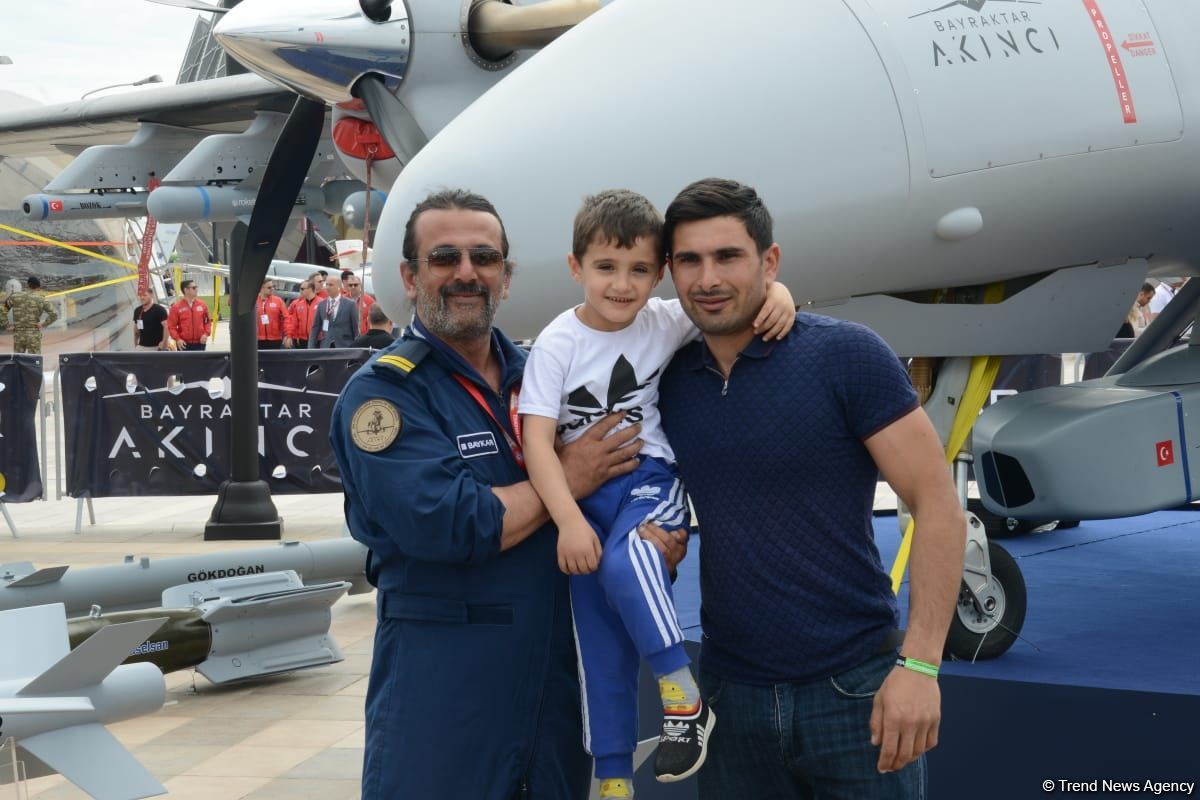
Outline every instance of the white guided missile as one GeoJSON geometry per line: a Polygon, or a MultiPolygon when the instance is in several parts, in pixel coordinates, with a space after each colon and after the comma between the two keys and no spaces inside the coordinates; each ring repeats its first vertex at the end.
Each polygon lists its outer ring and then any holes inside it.
{"type": "MultiPolygon", "coordinates": [[[[191,185],[187,186],[163,185],[151,193],[145,204],[149,214],[162,222],[232,221],[252,214],[258,195],[258,187],[218,186],[191,185]]],[[[340,180],[331,182],[325,186],[305,186],[297,197],[292,215],[341,213],[345,198],[362,189],[363,185],[356,181],[340,180]]]]}
{"type": "Polygon", "coordinates": [[[351,583],[351,594],[372,591],[364,575],[367,551],[361,543],[347,537],[309,542],[283,542],[277,546],[157,559],[127,557],[124,564],[73,569],[63,566],[38,569],[28,562],[0,565],[0,610],[61,602],[72,616],[85,614],[96,604],[108,612],[132,610],[158,606],[166,589],[179,585],[288,570],[294,570],[307,585],[345,580],[351,583]]]}
{"type": "Polygon", "coordinates": [[[343,581],[305,586],[293,570],[203,581],[169,588],[162,595],[162,607],[145,610],[107,613],[97,607],[87,616],[68,620],[71,644],[81,643],[106,626],[156,617],[166,620],[155,633],[134,651],[126,663],[150,662],[164,673],[193,668],[217,684],[332,664],[342,660],[341,652],[330,633],[331,607],[350,587],[343,581]]]}
{"type": "Polygon", "coordinates": [[[166,695],[163,674],[152,664],[120,665],[127,656],[163,623],[160,618],[107,626],[73,650],[69,650],[65,608],[61,603],[0,612],[0,640],[9,644],[0,650],[0,739],[15,739],[28,777],[57,771],[93,797],[103,800],[130,800],[167,793],[164,787],[102,726],[149,713],[161,707],[166,695]]]}
{"type": "Polygon", "coordinates": [[[148,193],[144,191],[65,194],[34,194],[25,197],[22,202],[22,211],[29,220],[36,221],[48,220],[53,221],[84,219],[131,218],[145,216],[148,193]]]}

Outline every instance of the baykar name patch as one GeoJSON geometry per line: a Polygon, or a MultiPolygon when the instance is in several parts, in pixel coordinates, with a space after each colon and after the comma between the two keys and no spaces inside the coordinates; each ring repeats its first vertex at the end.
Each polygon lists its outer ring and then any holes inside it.
{"type": "Polygon", "coordinates": [[[390,402],[379,399],[365,401],[355,412],[350,422],[350,432],[353,443],[363,451],[375,453],[384,450],[396,440],[402,429],[402,421],[397,408],[390,402]]]}
{"type": "Polygon", "coordinates": [[[485,455],[493,455],[499,453],[498,443],[493,433],[489,431],[460,435],[456,438],[461,456],[466,459],[485,455]]]}

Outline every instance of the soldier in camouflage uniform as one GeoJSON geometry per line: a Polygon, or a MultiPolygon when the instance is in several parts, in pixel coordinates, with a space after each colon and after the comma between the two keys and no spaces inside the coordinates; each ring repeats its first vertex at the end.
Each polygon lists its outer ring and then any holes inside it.
{"type": "Polygon", "coordinates": [[[27,291],[12,293],[3,303],[6,319],[10,310],[13,318],[10,327],[14,334],[14,353],[41,354],[42,329],[57,320],[58,316],[49,302],[37,292],[41,287],[41,281],[35,276],[30,276],[27,281],[27,291]],[[46,320],[42,321],[42,314],[46,314],[46,320]]]}

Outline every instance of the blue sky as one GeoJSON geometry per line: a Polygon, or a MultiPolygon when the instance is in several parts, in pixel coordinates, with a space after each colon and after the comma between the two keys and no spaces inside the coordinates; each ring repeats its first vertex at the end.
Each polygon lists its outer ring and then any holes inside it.
{"type": "MultiPolygon", "coordinates": [[[[30,0],[18,2],[5,2],[4,19],[0,26],[0,55],[11,57],[11,65],[0,65],[0,91],[11,91],[45,104],[74,101],[90,89],[137,80],[157,72],[167,84],[174,83],[198,13],[194,11],[163,6],[139,0],[57,0],[45,4],[30,0]]],[[[113,94],[130,89],[112,89],[113,94]]]]}

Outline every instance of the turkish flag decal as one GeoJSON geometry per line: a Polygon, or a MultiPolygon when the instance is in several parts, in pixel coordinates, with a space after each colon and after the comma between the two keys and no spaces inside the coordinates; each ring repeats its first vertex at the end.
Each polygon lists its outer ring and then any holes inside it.
{"type": "Polygon", "coordinates": [[[54,212],[61,212],[65,209],[62,200],[51,200],[49,204],[49,209],[54,212]]]}
{"type": "Polygon", "coordinates": [[[1170,439],[1156,443],[1156,450],[1157,466],[1161,467],[1174,464],[1173,443],[1170,439]]]}

